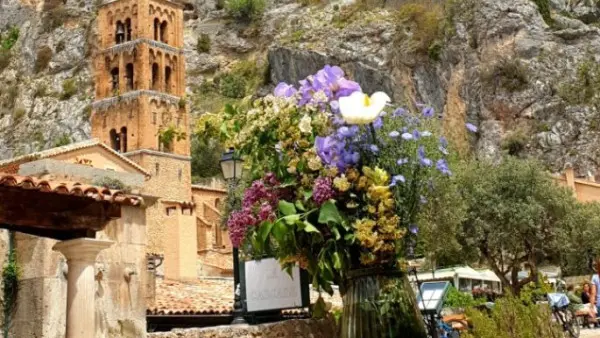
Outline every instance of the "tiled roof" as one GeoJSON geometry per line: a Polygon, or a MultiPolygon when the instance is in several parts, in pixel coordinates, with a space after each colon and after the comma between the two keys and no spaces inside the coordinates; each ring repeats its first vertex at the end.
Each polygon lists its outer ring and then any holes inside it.
{"type": "Polygon", "coordinates": [[[33,153],[12,158],[0,161],[0,168],[7,167],[13,164],[19,164],[55,156],[82,149],[89,148],[95,146],[99,146],[118,157],[123,161],[140,171],[147,176],[151,175],[143,168],[133,161],[112,149],[97,139],[91,139],[83,141],[49,149],[33,153]]]}
{"type": "Polygon", "coordinates": [[[143,203],[143,199],[138,196],[129,195],[121,191],[115,190],[72,182],[58,182],[46,180],[39,180],[31,177],[0,173],[0,187],[8,187],[19,188],[25,190],[37,190],[41,192],[58,194],[63,195],[70,195],[91,198],[98,201],[104,201],[119,204],[136,206],[143,203]]]}
{"type": "MultiPolygon", "coordinates": [[[[188,282],[181,282],[166,280],[157,280],[156,285],[156,295],[155,304],[148,304],[148,308],[147,313],[151,315],[176,315],[229,314],[233,312],[233,280],[230,278],[206,278],[188,282]]],[[[337,290],[333,297],[324,293],[322,296],[326,302],[330,302],[333,308],[342,308],[342,301],[337,290]]],[[[311,303],[314,303],[318,297],[318,293],[311,289],[311,303]]]]}

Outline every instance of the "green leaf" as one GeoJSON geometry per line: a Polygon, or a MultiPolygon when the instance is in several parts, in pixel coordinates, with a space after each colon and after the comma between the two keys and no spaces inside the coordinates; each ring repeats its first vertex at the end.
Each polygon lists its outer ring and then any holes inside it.
{"type": "Polygon", "coordinates": [[[274,225],[274,223],[273,222],[265,221],[260,225],[258,233],[260,239],[264,242],[266,241],[274,225]]]}
{"type": "Polygon", "coordinates": [[[279,210],[282,214],[286,216],[296,214],[296,209],[294,205],[294,204],[291,203],[284,200],[280,200],[279,203],[279,210]]]}
{"type": "Polygon", "coordinates": [[[303,201],[297,200],[294,204],[297,209],[301,211],[305,211],[306,210],[302,202],[303,201]]]}
{"type": "Polygon", "coordinates": [[[332,257],[333,259],[334,268],[337,270],[340,270],[342,266],[342,264],[340,256],[338,252],[334,252],[332,257]]]}
{"type": "Polygon", "coordinates": [[[354,243],[355,239],[355,237],[353,233],[349,233],[345,235],[344,238],[345,241],[351,244],[354,243]]]}
{"type": "Polygon", "coordinates": [[[303,231],[304,229],[304,231],[309,233],[313,232],[321,234],[320,233],[320,231],[313,225],[309,222],[308,221],[304,221],[303,223],[304,225],[303,231]]]}
{"type": "Polygon", "coordinates": [[[282,219],[284,222],[290,225],[291,225],[295,223],[300,220],[300,215],[298,214],[291,214],[293,215],[284,216],[282,219]]]}
{"type": "Polygon", "coordinates": [[[335,204],[331,201],[327,201],[321,206],[319,214],[318,222],[323,224],[327,224],[331,223],[336,224],[342,224],[342,218],[335,204]]]}
{"type": "Polygon", "coordinates": [[[303,191],[304,201],[308,201],[312,196],[313,195],[313,191],[311,190],[307,191],[303,191]]]}
{"type": "Polygon", "coordinates": [[[282,243],[285,237],[286,231],[287,233],[287,228],[285,224],[280,220],[279,220],[273,224],[272,233],[275,239],[278,243],[282,243]]]}
{"type": "Polygon", "coordinates": [[[339,231],[336,227],[332,227],[331,230],[334,235],[335,240],[339,240],[341,237],[341,235],[339,231]]]}

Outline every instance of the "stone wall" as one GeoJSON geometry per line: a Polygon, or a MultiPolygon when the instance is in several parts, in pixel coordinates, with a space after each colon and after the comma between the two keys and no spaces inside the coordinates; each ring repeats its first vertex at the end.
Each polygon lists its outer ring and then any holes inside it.
{"type": "Polygon", "coordinates": [[[277,337],[294,338],[333,338],[337,336],[334,320],[330,319],[318,320],[307,319],[305,320],[291,320],[275,323],[250,326],[221,326],[209,328],[195,329],[178,329],[168,332],[148,333],[147,338],[250,338],[273,338],[277,337]]]}

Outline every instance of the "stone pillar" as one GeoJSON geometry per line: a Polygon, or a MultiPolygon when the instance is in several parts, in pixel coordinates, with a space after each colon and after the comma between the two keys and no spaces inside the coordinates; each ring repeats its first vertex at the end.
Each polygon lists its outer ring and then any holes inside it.
{"type": "Polygon", "coordinates": [[[68,270],[67,281],[67,301],[66,338],[95,338],[95,263],[98,252],[111,246],[114,242],[87,238],[79,238],[60,242],[54,245],[53,250],[61,252],[67,259],[68,270]]]}
{"type": "Polygon", "coordinates": [[[124,57],[123,53],[120,53],[118,57],[119,57],[119,86],[118,85],[120,95],[124,94],[126,91],[126,80],[125,74],[126,76],[126,70],[124,57]]]}

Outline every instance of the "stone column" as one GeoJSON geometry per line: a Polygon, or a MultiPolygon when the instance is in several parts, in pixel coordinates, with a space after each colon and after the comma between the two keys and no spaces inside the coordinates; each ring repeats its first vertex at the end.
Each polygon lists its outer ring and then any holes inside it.
{"type": "Polygon", "coordinates": [[[95,263],[98,252],[111,246],[114,242],[87,238],[79,238],[60,242],[54,245],[53,250],[61,252],[67,259],[68,270],[66,332],[66,338],[95,338],[95,263]]]}

